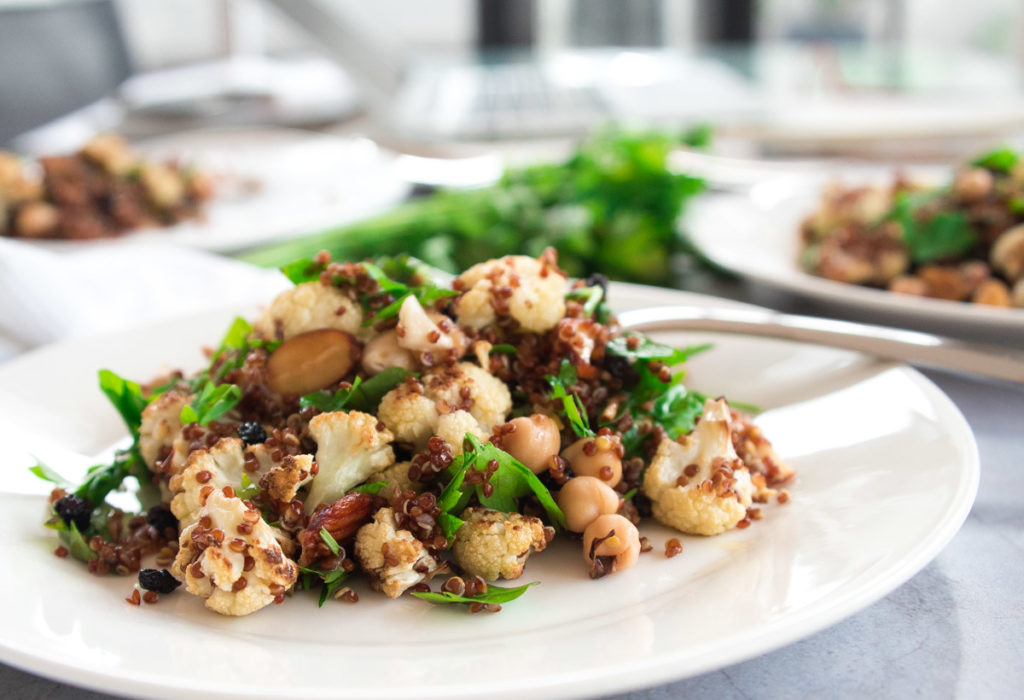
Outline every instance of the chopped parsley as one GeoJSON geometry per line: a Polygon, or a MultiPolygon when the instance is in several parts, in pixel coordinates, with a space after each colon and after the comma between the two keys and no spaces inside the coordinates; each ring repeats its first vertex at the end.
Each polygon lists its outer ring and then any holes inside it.
{"type": "Polygon", "coordinates": [[[566,296],[566,298],[582,302],[584,313],[588,316],[594,317],[604,297],[604,289],[600,286],[592,286],[570,291],[566,296]]]}
{"type": "Polygon", "coordinates": [[[180,419],[183,424],[198,423],[204,426],[221,417],[233,408],[241,399],[241,389],[235,384],[224,384],[216,385],[211,381],[206,381],[199,393],[190,404],[183,406],[180,413],[180,419]]]}
{"type": "Polygon", "coordinates": [[[1019,156],[1015,151],[1007,147],[1003,147],[991,151],[980,156],[971,162],[972,166],[985,168],[996,172],[1005,173],[1009,173],[1019,161],[1019,156]]]}
{"type": "Polygon", "coordinates": [[[388,481],[375,481],[357,486],[350,490],[350,492],[361,493],[371,495],[378,495],[382,489],[388,485],[388,481]]]}
{"type": "Polygon", "coordinates": [[[328,598],[333,596],[341,587],[344,582],[349,578],[350,573],[340,569],[326,571],[305,567],[299,567],[301,588],[305,590],[312,590],[318,579],[321,584],[318,607],[322,607],[328,598]]]}
{"type": "Polygon", "coordinates": [[[978,242],[977,235],[970,225],[965,212],[955,211],[928,212],[927,208],[942,191],[919,194],[901,193],[896,196],[895,203],[887,218],[900,223],[903,240],[914,263],[921,264],[955,257],[970,251],[978,242]]]}
{"type": "Polygon", "coordinates": [[[321,527],[319,534],[320,538],[328,548],[333,556],[337,556],[340,551],[340,547],[338,543],[328,530],[324,527],[321,527]]]}
{"type": "Polygon", "coordinates": [[[324,412],[333,412],[345,409],[375,413],[383,396],[403,382],[407,377],[418,376],[397,367],[389,368],[367,380],[356,377],[351,386],[332,393],[320,391],[301,397],[300,402],[301,407],[314,407],[324,412]]]}
{"type": "Polygon", "coordinates": [[[683,348],[676,348],[656,342],[641,334],[628,332],[611,340],[606,344],[606,353],[622,357],[632,363],[638,360],[660,361],[670,366],[682,363],[694,356],[711,348],[711,344],[696,345],[683,348]]]}
{"type": "Polygon", "coordinates": [[[394,297],[394,301],[371,314],[367,313],[362,325],[368,326],[386,319],[397,317],[400,309],[405,300],[410,296],[414,296],[423,308],[430,308],[436,301],[458,295],[457,291],[438,287],[428,280],[421,284],[412,286],[397,281],[388,276],[381,268],[372,263],[365,262],[361,264],[372,279],[378,283],[380,290],[377,294],[367,295],[363,298],[364,312],[368,310],[370,301],[377,295],[388,294],[394,297]]]}
{"type": "Polygon", "coordinates": [[[563,413],[578,437],[593,437],[597,434],[590,427],[588,414],[578,395],[569,390],[576,383],[577,375],[575,366],[568,359],[563,359],[557,376],[551,376],[545,377],[552,388],[551,398],[562,403],[563,413]]]}
{"type": "Polygon", "coordinates": [[[532,582],[522,586],[511,588],[505,588],[489,584],[486,592],[473,596],[464,596],[445,591],[439,592],[412,592],[412,596],[437,604],[471,604],[475,603],[488,604],[501,604],[513,601],[521,596],[531,587],[540,583],[532,582]]]}
{"type": "Polygon", "coordinates": [[[294,284],[298,285],[304,283],[319,280],[320,274],[324,271],[325,267],[322,263],[317,262],[310,258],[303,258],[279,267],[280,271],[294,284]]]}
{"type": "Polygon", "coordinates": [[[258,485],[254,484],[248,474],[243,471],[241,478],[241,486],[237,491],[237,496],[243,500],[254,500],[260,493],[260,489],[258,485]]]}
{"type": "Polygon", "coordinates": [[[445,472],[449,475],[448,483],[438,499],[438,506],[441,511],[438,521],[447,537],[451,538],[464,523],[458,516],[474,496],[481,505],[506,513],[519,512],[517,505],[519,499],[531,494],[536,497],[551,522],[557,527],[565,529],[566,524],[564,515],[545,486],[527,467],[507,453],[490,443],[484,443],[468,432],[464,440],[463,453],[456,458],[445,472]],[[468,489],[464,485],[465,476],[470,468],[485,472],[492,461],[498,465],[489,480],[492,490],[490,495],[485,495],[482,484],[477,484],[468,489]]]}
{"type": "Polygon", "coordinates": [[[129,431],[133,436],[137,435],[141,424],[142,412],[147,403],[138,384],[123,378],[108,369],[101,369],[98,376],[101,389],[111,402],[120,415],[129,431]]]}

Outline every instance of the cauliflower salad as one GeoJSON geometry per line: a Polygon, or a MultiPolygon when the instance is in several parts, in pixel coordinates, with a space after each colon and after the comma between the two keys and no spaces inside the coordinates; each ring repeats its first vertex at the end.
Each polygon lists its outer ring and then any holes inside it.
{"type": "MultiPolygon", "coordinates": [[[[606,279],[569,280],[550,249],[538,258],[511,256],[472,266],[447,288],[431,282],[428,270],[410,258],[334,263],[326,253],[282,268],[295,286],[279,295],[253,324],[236,318],[204,369],[191,377],[177,372],[141,386],[110,371],[100,371],[100,385],[124,419],[133,441],[74,487],[43,463],[32,471],[53,483],[48,524],[61,538],[55,554],[85,562],[92,573],[138,576],[126,601],[152,603],[180,587],[222,615],[244,616],[310,589],[326,600],[358,601],[350,582],[359,575],[389,599],[409,594],[427,601],[495,612],[533,585],[495,585],[522,578],[528,561],[558,536],[579,541],[580,560],[565,563],[597,579],[629,568],[654,547],[639,529],[648,517],[689,536],[714,536],[761,519],[763,503],[788,500],[783,485],[794,476],[746,413],[685,387],[680,364],[708,347],[673,348],[620,328],[608,307],[606,279]],[[137,480],[140,512],[126,512],[108,504],[108,496],[137,480]]],[[[666,557],[683,551],[675,537],[665,544],[666,557]]]]}

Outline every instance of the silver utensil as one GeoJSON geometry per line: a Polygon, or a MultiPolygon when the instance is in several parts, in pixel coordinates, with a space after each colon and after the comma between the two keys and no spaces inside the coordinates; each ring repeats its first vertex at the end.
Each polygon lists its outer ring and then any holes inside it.
{"type": "Polygon", "coordinates": [[[843,321],[787,314],[764,309],[705,309],[689,306],[665,306],[630,310],[616,314],[620,323],[626,329],[649,331],[707,331],[748,334],[826,345],[917,365],[950,370],[1024,384],[1024,352],[1013,349],[971,343],[925,333],[843,321]]]}

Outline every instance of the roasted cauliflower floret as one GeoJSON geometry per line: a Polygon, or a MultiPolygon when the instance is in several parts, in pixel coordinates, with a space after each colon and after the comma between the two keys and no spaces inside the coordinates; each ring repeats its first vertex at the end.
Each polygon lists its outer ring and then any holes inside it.
{"type": "Polygon", "coordinates": [[[372,587],[383,592],[391,598],[396,598],[412,586],[447,570],[447,566],[433,557],[423,544],[407,530],[397,530],[393,510],[386,507],[377,511],[372,522],[361,527],[357,534],[354,547],[356,558],[368,576],[372,587]]]}
{"type": "Polygon", "coordinates": [[[351,488],[366,481],[395,462],[394,452],[389,444],[395,438],[388,429],[377,430],[379,420],[370,414],[354,411],[349,412],[339,411],[317,415],[310,421],[309,429],[318,446],[316,457],[319,472],[314,476],[305,505],[306,512],[311,513],[322,503],[331,503],[342,497],[351,488]]]}
{"type": "Polygon", "coordinates": [[[439,414],[434,401],[423,393],[423,384],[417,380],[408,380],[383,396],[379,405],[378,417],[395,436],[396,440],[422,447],[435,432],[439,414]]]}
{"type": "Polygon", "coordinates": [[[284,456],[281,464],[271,467],[259,480],[261,491],[265,492],[270,498],[278,502],[287,503],[295,499],[299,489],[312,481],[314,476],[312,472],[313,457],[309,455],[284,456]]]}
{"type": "Polygon", "coordinates": [[[241,440],[236,438],[222,438],[212,448],[196,450],[189,455],[183,471],[171,477],[169,486],[174,496],[171,502],[171,511],[185,527],[197,520],[204,500],[203,493],[206,486],[218,491],[228,485],[236,490],[241,488],[243,473],[247,473],[253,483],[259,482],[260,476],[276,465],[263,445],[255,445],[245,449],[241,440]],[[250,460],[250,466],[259,466],[254,472],[246,467],[246,452],[256,456],[255,462],[250,460]]]}
{"type": "Polygon", "coordinates": [[[458,455],[462,454],[465,435],[469,433],[485,442],[489,439],[489,434],[481,430],[479,422],[468,411],[460,410],[439,416],[435,434],[452,446],[453,454],[458,455]]]}
{"type": "Polygon", "coordinates": [[[298,572],[297,566],[287,558],[275,538],[274,532],[261,517],[258,510],[248,508],[240,498],[226,496],[220,489],[209,494],[200,510],[196,521],[182,531],[179,541],[179,550],[171,568],[171,573],[186,584],[187,591],[204,599],[207,607],[223,615],[239,616],[250,614],[277,600],[283,600],[283,594],[294,585],[298,572]]]}
{"type": "Polygon", "coordinates": [[[409,475],[409,471],[412,464],[412,461],[403,461],[397,462],[376,475],[375,479],[379,481],[385,481],[388,485],[386,490],[382,491],[382,495],[389,498],[398,491],[409,490],[419,493],[424,486],[418,482],[412,480],[409,475]]]}
{"type": "Polygon", "coordinates": [[[263,338],[285,340],[305,332],[322,329],[338,329],[354,335],[360,330],[363,318],[361,307],[338,288],[315,281],[301,284],[278,295],[255,325],[255,329],[263,338]]]}
{"type": "MultiPolygon", "coordinates": [[[[430,436],[438,434],[440,416],[461,411],[469,414],[476,423],[475,429],[468,431],[481,436],[489,435],[494,426],[503,422],[512,405],[510,392],[503,382],[474,364],[464,362],[453,366],[436,368],[424,374],[420,381],[410,380],[397,387],[383,397],[378,412],[379,417],[400,441],[422,447],[430,436]]],[[[453,430],[458,420],[460,428],[470,426],[463,415],[445,422],[453,430]]],[[[461,438],[454,444],[461,445],[461,438]]]]}
{"type": "Polygon", "coordinates": [[[466,352],[467,340],[464,334],[454,321],[439,312],[424,309],[414,295],[408,295],[401,306],[398,315],[398,323],[395,329],[398,346],[420,356],[424,353],[429,353],[431,359],[435,364],[441,361],[453,361],[458,359],[466,352]]]}
{"type": "Polygon", "coordinates": [[[564,296],[567,290],[566,276],[550,261],[523,256],[508,256],[474,265],[456,279],[454,288],[463,292],[456,302],[456,315],[461,325],[477,329],[493,324],[499,315],[513,317],[524,331],[540,333],[551,330],[566,313],[564,296]]]}
{"type": "Polygon", "coordinates": [[[538,518],[514,513],[506,513],[482,507],[473,507],[465,510],[461,516],[465,523],[456,533],[453,548],[455,560],[467,575],[481,577],[487,580],[495,580],[499,578],[516,579],[522,574],[526,560],[532,552],[544,550],[548,541],[543,524],[538,518]]]}
{"type": "Polygon", "coordinates": [[[139,180],[147,198],[154,207],[161,210],[168,211],[181,204],[187,195],[185,184],[179,174],[171,168],[157,163],[147,163],[141,166],[139,174],[139,180]]]}
{"type": "Polygon", "coordinates": [[[830,234],[843,225],[848,223],[871,224],[885,216],[892,209],[893,199],[891,191],[877,187],[865,187],[853,189],[834,183],[824,191],[822,206],[805,220],[804,227],[814,239],[822,238],[830,234]]]}
{"type": "Polygon", "coordinates": [[[746,516],[746,511],[752,501],[752,487],[749,473],[737,456],[732,444],[729,407],[724,399],[710,400],[706,402],[701,420],[690,435],[681,437],[678,442],[666,438],[661,441],[656,454],[645,474],[643,483],[646,494],[651,500],[653,515],[659,522],[689,534],[717,535],[733,527],[746,516]]]}
{"type": "Polygon", "coordinates": [[[113,175],[124,175],[137,166],[137,160],[130,145],[121,135],[113,133],[101,133],[89,140],[81,149],[81,154],[86,158],[113,175]]]}
{"type": "Polygon", "coordinates": [[[141,455],[147,468],[151,470],[173,447],[175,439],[181,431],[182,425],[180,418],[181,409],[193,398],[174,391],[168,391],[158,397],[143,410],[139,434],[139,446],[141,455]]]}

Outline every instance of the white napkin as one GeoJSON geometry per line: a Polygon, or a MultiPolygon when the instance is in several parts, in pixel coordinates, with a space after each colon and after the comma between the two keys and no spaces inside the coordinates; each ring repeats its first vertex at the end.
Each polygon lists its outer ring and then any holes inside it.
{"type": "Polygon", "coordinates": [[[141,321],[174,316],[237,303],[265,303],[291,284],[278,271],[262,269],[204,252],[163,245],[124,245],[100,243],[62,253],[10,239],[0,239],[0,362],[30,348],[63,339],[119,329],[141,321]]]}

